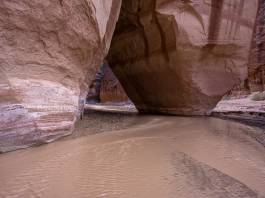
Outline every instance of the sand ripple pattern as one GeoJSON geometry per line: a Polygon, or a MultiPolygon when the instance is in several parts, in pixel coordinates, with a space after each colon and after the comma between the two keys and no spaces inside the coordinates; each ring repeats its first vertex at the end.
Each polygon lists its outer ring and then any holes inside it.
{"type": "Polygon", "coordinates": [[[70,139],[43,146],[1,155],[0,160],[0,197],[7,198],[35,198],[39,197],[50,198],[103,198],[175,198],[179,197],[186,198],[228,198],[263,198],[265,194],[265,148],[245,133],[263,133],[257,129],[233,122],[210,118],[183,118],[179,117],[145,116],[139,118],[139,122],[129,129],[100,134],[74,139],[70,139]]]}

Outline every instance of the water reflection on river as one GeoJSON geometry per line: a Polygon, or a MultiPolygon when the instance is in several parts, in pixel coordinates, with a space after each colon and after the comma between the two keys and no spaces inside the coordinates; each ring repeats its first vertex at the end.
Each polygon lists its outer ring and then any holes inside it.
{"type": "Polygon", "coordinates": [[[263,197],[265,193],[265,148],[245,133],[255,130],[250,127],[229,121],[212,118],[193,118],[150,116],[137,116],[134,121],[134,126],[123,130],[66,140],[43,146],[6,154],[0,156],[0,197],[26,197],[76,198],[83,197],[94,198],[98,197],[117,198],[200,198],[208,197],[215,198],[224,198],[263,197]]]}

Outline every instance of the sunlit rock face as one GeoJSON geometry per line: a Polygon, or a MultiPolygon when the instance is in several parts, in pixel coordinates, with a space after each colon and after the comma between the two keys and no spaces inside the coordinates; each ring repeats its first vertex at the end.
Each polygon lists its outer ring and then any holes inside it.
{"type": "Polygon", "coordinates": [[[113,70],[121,82],[126,92],[141,112],[168,113],[186,115],[201,115],[208,114],[226,92],[230,90],[246,77],[248,60],[251,41],[258,5],[258,0],[152,0],[123,0],[121,14],[112,43],[108,59],[113,70]]]}
{"type": "Polygon", "coordinates": [[[28,146],[41,142],[47,142],[70,133],[83,105],[88,87],[87,84],[92,78],[103,59],[107,53],[118,16],[121,4],[121,0],[47,0],[43,1],[37,0],[1,0],[0,5],[0,119],[0,152],[28,146]]]}

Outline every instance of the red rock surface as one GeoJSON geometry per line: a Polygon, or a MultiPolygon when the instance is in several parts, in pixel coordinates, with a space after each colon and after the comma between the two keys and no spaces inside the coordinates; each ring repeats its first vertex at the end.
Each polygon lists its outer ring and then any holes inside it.
{"type": "Polygon", "coordinates": [[[60,0],[56,1],[52,0],[0,0],[0,7],[0,123],[0,152],[28,146],[36,143],[47,142],[70,133],[74,126],[75,121],[82,110],[88,87],[88,82],[92,80],[94,74],[103,58],[107,53],[118,16],[121,4],[121,0],[60,0]]]}
{"type": "Polygon", "coordinates": [[[114,75],[107,62],[108,61],[104,61],[104,65],[103,63],[100,68],[96,74],[94,78],[90,84],[87,99],[87,103],[109,103],[107,102],[113,103],[128,102],[130,101],[119,81],[115,75],[114,75]]]}
{"type": "Polygon", "coordinates": [[[245,1],[231,0],[210,0],[182,1],[174,0],[138,1],[123,0],[121,14],[112,43],[108,59],[113,70],[125,89],[127,94],[141,112],[168,113],[186,115],[203,115],[209,113],[223,96],[227,92],[246,78],[249,53],[258,5],[258,0],[245,1]]]}
{"type": "MultiPolygon", "coordinates": [[[[250,66],[250,71],[254,76],[264,76],[262,71],[263,65],[264,45],[262,41],[264,34],[264,3],[260,0],[198,0],[194,1],[166,0],[97,0],[29,0],[0,0],[0,97],[0,152],[21,148],[38,143],[47,142],[71,133],[75,123],[83,109],[88,89],[88,84],[94,77],[97,70],[108,52],[118,16],[120,12],[119,20],[108,57],[112,70],[118,78],[130,98],[141,112],[168,113],[186,115],[201,115],[208,114],[225,93],[246,78],[251,43],[259,1],[261,2],[255,30],[250,66]],[[121,2],[122,8],[120,13],[121,2]]],[[[108,83],[113,81],[113,76],[102,86],[106,101],[120,95],[120,85],[108,83]]]]}
{"type": "Polygon", "coordinates": [[[103,74],[104,74],[101,85],[100,94],[100,100],[102,103],[111,102],[125,102],[129,101],[129,99],[124,90],[122,86],[119,81],[113,73],[108,64],[106,64],[103,68],[103,74]]]}
{"type": "Polygon", "coordinates": [[[252,92],[257,91],[265,91],[265,0],[259,0],[259,8],[256,21],[256,25],[253,37],[251,52],[250,56],[249,69],[249,88],[250,88],[252,92]]]}
{"type": "Polygon", "coordinates": [[[252,41],[249,59],[248,66],[248,75],[246,79],[240,84],[234,87],[228,94],[226,98],[235,99],[245,98],[254,92],[260,92],[265,91],[265,19],[265,0],[259,0],[259,8],[257,14],[254,31],[252,41]]]}

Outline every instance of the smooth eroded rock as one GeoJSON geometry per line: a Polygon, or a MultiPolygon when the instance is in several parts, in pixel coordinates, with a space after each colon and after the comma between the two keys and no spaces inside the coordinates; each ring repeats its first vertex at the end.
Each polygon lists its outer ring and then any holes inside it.
{"type": "Polygon", "coordinates": [[[121,14],[112,43],[108,59],[113,70],[125,89],[127,94],[141,112],[168,113],[186,115],[201,115],[208,114],[222,97],[227,92],[246,78],[249,52],[258,4],[258,0],[200,0],[196,1],[164,0],[139,0],[135,1],[123,0],[121,14]]]}
{"type": "Polygon", "coordinates": [[[0,5],[0,120],[0,152],[11,150],[42,142],[46,142],[71,133],[76,119],[82,110],[88,88],[87,84],[92,78],[108,50],[121,5],[121,0],[44,0],[1,0],[0,5]]]}

